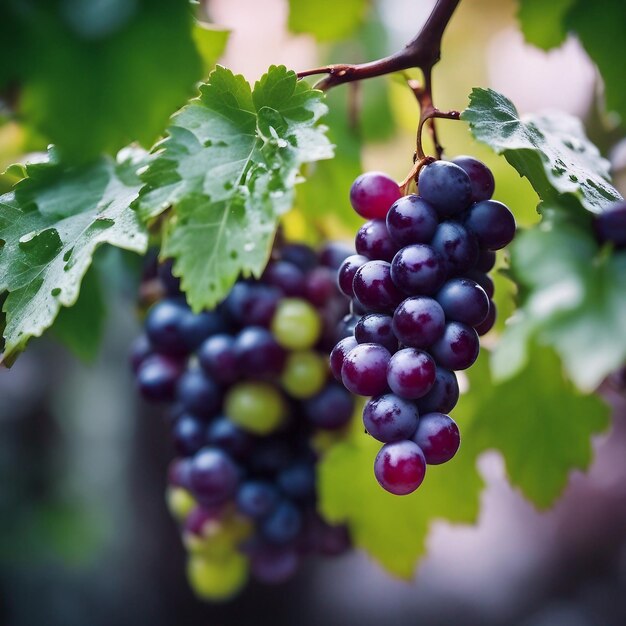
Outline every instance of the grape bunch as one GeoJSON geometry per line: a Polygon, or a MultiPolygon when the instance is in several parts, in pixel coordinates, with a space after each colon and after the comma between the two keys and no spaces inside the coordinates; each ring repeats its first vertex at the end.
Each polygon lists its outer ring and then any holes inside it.
{"type": "Polygon", "coordinates": [[[338,272],[338,286],[351,300],[352,316],[344,322],[344,336],[330,353],[331,369],[336,379],[354,394],[371,397],[364,406],[363,421],[367,433],[384,444],[374,462],[374,475],[383,488],[396,495],[407,495],[419,487],[424,478],[427,464],[441,464],[453,458],[461,442],[458,427],[449,414],[458,401],[459,387],[454,371],[471,367],[479,354],[479,336],[489,331],[495,322],[494,285],[488,274],[495,264],[495,252],[512,241],[516,227],[513,215],[505,205],[491,199],[495,187],[493,175],[483,163],[465,155],[450,161],[437,160],[423,167],[418,178],[418,194],[402,195],[396,182],[381,172],[364,173],[354,181],[349,195],[353,209],[368,221],[358,230],[355,241],[356,253],[345,259],[338,272]]]}
{"type": "Polygon", "coordinates": [[[148,281],[163,296],[147,311],[144,334],[137,339],[130,353],[139,392],[148,400],[167,404],[171,435],[177,455],[169,468],[168,506],[181,524],[183,540],[189,553],[188,577],[199,596],[212,600],[228,599],[240,590],[250,575],[261,582],[280,583],[294,574],[304,554],[337,555],[350,548],[346,527],[328,525],[316,511],[315,467],[319,456],[313,438],[326,430],[331,440],[351,420],[355,398],[332,378],[328,370],[328,353],[336,341],[337,323],[349,308],[334,279],[338,267],[351,250],[330,243],[318,254],[305,245],[284,244],[273,256],[260,280],[239,280],[225,300],[214,310],[194,314],[188,306],[167,263],[158,267],[158,278],[148,281]]]}

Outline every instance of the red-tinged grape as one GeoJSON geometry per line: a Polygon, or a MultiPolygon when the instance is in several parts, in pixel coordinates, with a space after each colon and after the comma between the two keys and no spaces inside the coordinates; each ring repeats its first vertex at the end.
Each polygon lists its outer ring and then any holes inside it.
{"type": "Polygon", "coordinates": [[[416,401],[418,410],[420,414],[435,412],[448,413],[456,406],[459,398],[459,387],[456,375],[451,371],[437,366],[436,370],[435,381],[430,391],[424,396],[416,401]]]}
{"type": "Polygon", "coordinates": [[[486,200],[475,204],[469,210],[464,222],[465,226],[475,235],[481,247],[491,250],[501,249],[510,243],[515,235],[516,225],[514,217],[510,210],[500,202],[492,200],[486,200]]]}
{"type": "MultiPolygon", "coordinates": [[[[388,315],[380,313],[370,313],[360,318],[355,327],[354,332],[354,337],[358,343],[374,343],[379,344],[386,348],[390,353],[394,353],[398,348],[398,340],[394,334],[392,327],[392,317],[388,315]]],[[[332,362],[332,352],[331,354],[331,364],[332,362]]]]}
{"type": "Polygon", "coordinates": [[[418,243],[428,243],[432,239],[438,224],[438,218],[436,210],[422,198],[413,194],[401,198],[393,204],[386,218],[386,223],[389,234],[394,242],[399,246],[405,246],[418,243]]]}
{"type": "Polygon", "coordinates": [[[484,163],[473,157],[464,155],[455,157],[451,162],[462,168],[467,174],[470,180],[472,193],[471,202],[477,202],[490,199],[495,189],[495,181],[493,175],[489,169],[484,163]]]}
{"type": "Polygon", "coordinates": [[[458,427],[452,418],[445,414],[437,412],[420,415],[419,423],[412,439],[422,450],[427,464],[434,465],[445,463],[454,457],[460,445],[460,435],[458,427]]]}
{"type": "Polygon", "coordinates": [[[342,368],[342,382],[349,391],[358,395],[369,396],[379,395],[387,391],[387,369],[391,356],[387,349],[377,344],[366,343],[357,345],[346,355],[342,368]]]}
{"type": "Polygon", "coordinates": [[[458,322],[449,322],[445,327],[443,335],[436,343],[431,346],[430,351],[438,365],[451,370],[461,370],[466,369],[474,363],[479,353],[479,341],[477,333],[474,328],[458,322]]]}
{"type": "Polygon", "coordinates": [[[365,428],[370,435],[379,441],[386,443],[410,439],[418,426],[418,411],[415,403],[393,394],[385,394],[370,399],[365,405],[363,412],[363,423],[365,428]]]}
{"type": "Polygon", "coordinates": [[[398,246],[392,241],[384,219],[377,219],[371,220],[362,225],[357,234],[355,240],[355,247],[358,254],[365,256],[372,260],[378,260],[391,261],[396,253],[398,246]]]}
{"type": "Polygon", "coordinates": [[[337,278],[339,289],[347,296],[351,298],[354,297],[353,284],[354,276],[359,268],[369,261],[369,259],[362,255],[355,254],[346,258],[342,263],[338,271],[337,278]]]}
{"type": "Polygon", "coordinates": [[[376,457],[374,465],[374,474],[380,485],[387,491],[396,495],[406,495],[413,492],[421,485],[426,473],[426,464],[424,455],[418,445],[409,440],[384,444],[376,457]]]}
{"type": "Polygon", "coordinates": [[[362,174],[353,182],[350,192],[350,201],[353,208],[358,214],[367,219],[385,218],[390,206],[401,197],[400,189],[397,183],[384,173],[372,171],[362,174]]]}
{"type": "Polygon", "coordinates": [[[192,492],[203,502],[210,504],[220,504],[235,494],[239,480],[239,471],[230,457],[217,448],[202,448],[193,458],[190,473],[190,484],[192,492]]]}
{"type": "Polygon", "coordinates": [[[461,322],[476,327],[485,320],[489,311],[489,299],[485,291],[476,281],[463,277],[449,279],[436,294],[435,298],[443,310],[447,320],[461,322]]]}
{"type": "Polygon", "coordinates": [[[396,337],[404,345],[416,348],[425,348],[431,345],[442,336],[446,321],[443,309],[437,301],[428,297],[417,296],[405,299],[396,309],[393,316],[392,326],[396,337]]]}
{"type": "Polygon", "coordinates": [[[455,215],[465,210],[471,202],[472,196],[472,187],[470,179],[466,172],[460,167],[451,162],[439,160],[425,166],[421,169],[418,179],[418,191],[421,197],[434,207],[441,217],[445,217],[455,215]]]}
{"type": "Polygon", "coordinates": [[[412,348],[405,348],[397,352],[391,357],[387,369],[387,382],[392,391],[401,398],[410,399],[416,399],[425,395],[434,385],[436,373],[436,366],[432,357],[426,352],[412,348]]]}
{"type": "Polygon", "coordinates": [[[597,239],[600,244],[612,243],[618,249],[626,248],[626,202],[622,201],[609,206],[601,213],[594,216],[593,227],[597,239]]]}
{"type": "Polygon", "coordinates": [[[331,352],[330,357],[330,364],[331,372],[337,381],[342,382],[341,371],[346,356],[358,343],[357,339],[352,335],[344,338],[338,342],[331,352]]]}
{"type": "Polygon", "coordinates": [[[443,257],[433,247],[423,244],[413,244],[405,247],[398,251],[392,260],[391,267],[391,276],[395,285],[406,294],[413,295],[419,294],[430,295],[439,289],[445,280],[446,276],[446,267],[443,257]]]}
{"type": "Polygon", "coordinates": [[[384,261],[374,260],[367,263],[360,267],[354,275],[353,286],[355,297],[362,306],[373,312],[390,312],[400,303],[404,296],[393,283],[390,272],[390,264],[384,261]]]}

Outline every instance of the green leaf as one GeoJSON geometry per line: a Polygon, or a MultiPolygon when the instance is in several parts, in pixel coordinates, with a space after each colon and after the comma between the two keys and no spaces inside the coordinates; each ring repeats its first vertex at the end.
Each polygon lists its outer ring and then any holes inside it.
{"type": "Polygon", "coordinates": [[[175,258],[173,273],[180,277],[190,305],[196,310],[212,307],[224,298],[239,274],[259,276],[267,261],[279,216],[291,208],[294,197],[294,185],[300,180],[299,171],[303,163],[332,157],[332,147],[318,122],[327,109],[320,92],[297,80],[295,73],[282,66],[274,66],[256,83],[253,92],[244,78],[218,66],[201,90],[201,95],[174,116],[166,138],[146,172],[142,176],[146,183],[138,202],[138,210],[144,219],[153,219],[170,207],[174,207],[165,227],[161,256],[175,258]]]}
{"type": "Polygon", "coordinates": [[[545,50],[561,45],[566,40],[567,30],[563,22],[568,11],[577,0],[552,0],[548,3],[543,0],[519,0],[518,18],[526,41],[545,50]]]}
{"type": "Polygon", "coordinates": [[[195,83],[202,77],[201,61],[192,39],[192,15],[187,1],[179,0],[125,2],[121,0],[106,2],[67,2],[41,0],[30,3],[28,12],[17,2],[11,3],[2,17],[3,29],[10,32],[8,38],[0,37],[0,55],[13,61],[0,74],[0,81],[12,80],[21,86],[20,108],[26,122],[58,146],[67,160],[86,161],[105,151],[113,153],[135,139],[149,146],[162,132],[171,113],[192,95],[195,83]]]}
{"type": "Polygon", "coordinates": [[[226,48],[231,31],[214,25],[196,21],[193,28],[192,35],[198,51],[202,59],[205,76],[215,67],[217,62],[224,53],[226,48]]]}
{"type": "Polygon", "coordinates": [[[609,163],[601,157],[598,150],[586,137],[580,120],[564,113],[545,115],[520,117],[513,104],[506,97],[494,91],[474,88],[470,97],[470,106],[462,113],[462,119],[468,122],[475,138],[488,145],[498,154],[502,154],[521,176],[527,177],[534,189],[543,200],[550,203],[562,204],[570,200],[567,196],[576,198],[585,209],[598,214],[608,204],[622,197],[609,182],[609,163]]]}
{"type": "Polygon", "coordinates": [[[360,24],[364,19],[370,4],[369,0],[345,0],[338,2],[331,0],[289,0],[289,9],[288,28],[295,33],[311,34],[319,41],[330,41],[342,39],[350,35],[360,24]]]}
{"type": "Polygon", "coordinates": [[[31,337],[39,336],[52,325],[61,308],[73,306],[78,299],[81,281],[91,264],[93,255],[99,246],[105,243],[142,254],[147,249],[147,235],[136,214],[129,205],[137,196],[141,183],[135,172],[145,159],[144,152],[127,150],[120,153],[118,162],[105,156],[88,166],[73,167],[62,164],[52,151],[47,162],[26,165],[27,177],[18,183],[13,191],[0,197],[0,240],[5,243],[0,250],[0,292],[9,291],[3,309],[6,317],[4,361],[11,362],[31,337]]]}

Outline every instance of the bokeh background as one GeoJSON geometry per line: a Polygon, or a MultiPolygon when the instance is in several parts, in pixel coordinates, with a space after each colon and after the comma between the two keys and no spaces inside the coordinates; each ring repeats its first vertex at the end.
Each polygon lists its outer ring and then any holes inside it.
{"type": "MultiPolygon", "coordinates": [[[[109,321],[102,351],[95,362],[86,366],[49,338],[36,341],[10,370],[0,370],[0,624],[15,626],[132,626],[283,624],[440,625],[609,626],[626,624],[626,402],[619,379],[606,382],[600,392],[614,409],[611,430],[594,441],[595,458],[589,473],[573,473],[563,496],[551,511],[539,512],[508,484],[502,458],[488,451],[478,465],[486,484],[477,525],[432,524],[426,556],[418,565],[413,583],[395,580],[363,553],[308,563],[292,582],[278,589],[251,584],[235,601],[217,607],[196,601],[184,578],[184,552],[164,502],[165,472],[171,453],[166,428],[157,410],[138,401],[126,363],[127,346],[138,331],[135,278],[119,271],[121,261],[114,251],[101,260],[109,278],[109,321]]],[[[435,102],[442,108],[463,109],[472,86],[489,86],[507,95],[523,113],[556,108],[584,118],[589,136],[611,160],[618,185],[624,193],[626,154],[618,126],[600,114],[597,104],[602,88],[597,72],[574,39],[548,54],[524,44],[515,18],[515,0],[468,0],[462,2],[444,38],[443,59],[435,72],[435,102]]],[[[222,63],[254,81],[273,63],[301,69],[327,62],[359,62],[394,51],[415,35],[433,5],[432,0],[380,0],[367,24],[341,45],[317,45],[311,37],[288,34],[286,0],[211,0],[202,7],[212,22],[233,30],[222,63]]],[[[400,180],[410,167],[418,111],[412,94],[398,79],[377,79],[359,91],[363,114],[355,129],[368,140],[363,155],[364,168],[384,169],[400,180]]],[[[508,203],[522,226],[535,223],[537,198],[528,184],[503,160],[471,140],[465,124],[443,121],[438,128],[448,154],[472,153],[486,161],[497,176],[496,198],[508,203]]],[[[15,122],[0,127],[0,167],[42,146],[15,122]]],[[[341,86],[329,98],[336,115],[346,115],[347,88],[341,86]]],[[[343,197],[321,199],[346,205],[347,187],[343,197]]],[[[346,234],[331,222],[327,229],[337,236],[346,234]]]]}

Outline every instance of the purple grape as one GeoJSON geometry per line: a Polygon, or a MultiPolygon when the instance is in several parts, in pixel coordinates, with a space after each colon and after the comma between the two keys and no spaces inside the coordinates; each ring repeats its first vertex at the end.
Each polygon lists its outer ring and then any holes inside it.
{"type": "Polygon", "coordinates": [[[434,385],[436,373],[436,366],[434,361],[428,353],[412,348],[405,348],[395,353],[390,359],[387,370],[387,383],[394,393],[404,399],[416,399],[424,396],[434,385]]]}
{"type": "Polygon", "coordinates": [[[357,339],[353,336],[349,336],[338,342],[331,352],[329,360],[331,371],[336,380],[341,381],[341,370],[346,356],[358,343],[357,339]]]}
{"type": "Polygon", "coordinates": [[[354,253],[352,249],[348,244],[341,242],[328,242],[322,249],[319,254],[320,263],[324,266],[337,271],[346,258],[354,253]]]}
{"type": "Polygon", "coordinates": [[[251,378],[267,378],[280,375],[284,368],[287,356],[286,352],[278,343],[270,331],[262,327],[251,326],[244,329],[237,335],[234,346],[237,359],[237,368],[243,376],[251,378]]]}
{"type": "Polygon", "coordinates": [[[369,313],[368,309],[361,304],[358,300],[352,299],[350,302],[350,313],[359,318],[363,315],[369,313]]]}
{"type": "Polygon", "coordinates": [[[192,459],[187,457],[188,458],[181,458],[175,459],[169,464],[167,479],[168,484],[175,487],[181,487],[185,489],[190,489],[190,477],[191,473],[192,459]]]}
{"type": "Polygon", "coordinates": [[[356,273],[359,268],[369,261],[369,259],[362,255],[355,254],[346,258],[343,262],[338,271],[337,279],[339,288],[345,295],[351,298],[354,297],[353,284],[353,280],[356,273]]]}
{"type": "Polygon", "coordinates": [[[145,321],[145,330],[152,346],[159,352],[176,356],[184,355],[190,350],[184,339],[184,328],[192,314],[190,310],[180,299],[165,299],[153,305],[149,311],[145,321]]]}
{"type": "Polygon", "coordinates": [[[287,544],[296,538],[302,527],[302,517],[297,507],[288,500],[282,500],[274,510],[262,523],[260,529],[262,536],[268,541],[275,544],[287,544]]]}
{"type": "Polygon", "coordinates": [[[298,553],[293,547],[285,546],[261,546],[252,553],[250,562],[252,575],[260,582],[267,584],[281,584],[292,578],[297,571],[300,563],[298,553]]]}
{"type": "Polygon", "coordinates": [[[383,394],[387,389],[387,369],[391,356],[388,350],[380,345],[372,343],[364,343],[356,346],[346,355],[342,368],[342,380],[345,387],[354,394],[366,396],[373,396],[383,394]]]}
{"type": "Polygon", "coordinates": [[[457,404],[459,396],[459,388],[456,376],[453,372],[437,366],[436,370],[435,381],[430,391],[424,396],[417,400],[417,407],[420,415],[433,412],[449,413],[457,404]]]}
{"type": "Polygon", "coordinates": [[[606,207],[604,212],[594,216],[593,227],[596,238],[600,244],[612,243],[618,249],[626,247],[626,202],[622,201],[606,207]]]}
{"type": "Polygon", "coordinates": [[[154,354],[149,356],[142,362],[137,371],[136,378],[137,386],[142,396],[147,400],[157,402],[170,401],[174,399],[177,384],[183,370],[183,364],[178,360],[168,356],[159,354],[154,354]]]}
{"type": "Polygon", "coordinates": [[[277,477],[277,484],[284,495],[295,500],[301,500],[309,498],[315,494],[315,471],[312,464],[304,461],[298,461],[281,471],[277,477]]]}
{"type": "Polygon", "coordinates": [[[391,261],[398,248],[391,239],[384,219],[371,220],[362,225],[357,234],[355,240],[355,247],[358,254],[365,256],[373,260],[380,260],[391,261]]]}
{"type": "Polygon", "coordinates": [[[400,198],[401,194],[397,183],[387,175],[381,172],[372,171],[360,175],[354,182],[351,187],[350,194],[350,201],[353,208],[358,214],[367,219],[384,218],[392,204],[400,198]]]}
{"type": "Polygon", "coordinates": [[[218,506],[208,505],[198,505],[192,509],[184,521],[184,531],[199,536],[203,536],[207,525],[212,524],[219,523],[222,513],[218,506]]]}
{"type": "Polygon", "coordinates": [[[318,535],[317,547],[319,553],[325,556],[339,556],[349,550],[352,545],[348,531],[345,526],[334,526],[327,523],[322,520],[321,531],[318,535]]]}
{"type": "Polygon", "coordinates": [[[497,316],[497,309],[495,304],[491,299],[490,302],[489,311],[485,320],[479,325],[474,328],[479,336],[483,336],[492,329],[495,323],[497,316]]]}
{"type": "Polygon", "coordinates": [[[237,426],[227,416],[220,416],[211,421],[206,431],[206,441],[207,445],[217,447],[221,449],[234,459],[244,459],[250,452],[254,444],[254,439],[250,434],[237,426]]]}
{"type": "Polygon", "coordinates": [[[304,292],[306,299],[318,308],[322,309],[332,297],[338,294],[335,274],[330,268],[322,267],[317,267],[309,272],[305,277],[304,292]]]}
{"type": "Polygon", "coordinates": [[[353,414],[354,408],[354,398],[348,391],[341,386],[336,384],[330,384],[319,393],[304,402],[304,408],[305,414],[308,420],[314,427],[326,430],[335,430],[343,428],[350,420],[353,414]]]}
{"type": "Polygon", "coordinates": [[[431,243],[432,247],[441,255],[449,275],[462,272],[469,269],[474,266],[478,257],[478,245],[476,240],[460,223],[452,221],[446,221],[441,223],[438,227],[431,243]]]}
{"type": "Polygon", "coordinates": [[[363,412],[363,423],[365,428],[370,435],[379,441],[386,443],[410,439],[417,427],[418,421],[418,410],[415,403],[393,394],[384,394],[370,399],[365,405],[363,412]]]}
{"type": "Polygon", "coordinates": [[[238,510],[245,515],[252,519],[256,520],[264,518],[271,514],[277,507],[279,500],[279,494],[277,489],[271,482],[262,480],[250,480],[242,484],[237,491],[236,500],[238,510]]]}
{"type": "Polygon", "coordinates": [[[438,224],[438,218],[436,210],[422,198],[413,194],[401,198],[393,204],[386,217],[386,224],[391,239],[399,246],[406,246],[418,243],[428,243],[432,239],[438,224]]]}
{"type": "Polygon", "coordinates": [[[263,274],[262,279],[265,283],[280,289],[286,296],[293,297],[302,297],[304,294],[304,272],[296,265],[287,261],[272,261],[267,266],[263,274]]]}
{"type": "Polygon", "coordinates": [[[483,272],[476,269],[472,269],[465,272],[464,275],[465,277],[474,281],[483,289],[489,298],[493,297],[495,290],[493,281],[489,275],[483,272]]]}
{"type": "Polygon", "coordinates": [[[181,335],[186,347],[189,352],[195,351],[200,344],[206,339],[212,335],[226,331],[227,327],[225,322],[220,313],[216,311],[204,311],[198,314],[191,313],[185,316],[181,325],[181,335]]]}
{"type": "Polygon", "coordinates": [[[490,250],[495,250],[503,248],[513,240],[515,234],[516,226],[514,217],[510,210],[502,203],[492,200],[486,200],[472,205],[465,219],[465,225],[476,237],[480,246],[490,250]]]}
{"type": "Polygon", "coordinates": [[[496,255],[495,251],[483,249],[482,248],[479,252],[478,258],[475,265],[475,270],[486,273],[490,272],[493,268],[495,264],[496,260],[496,255]]]}
{"type": "Polygon", "coordinates": [[[216,334],[202,343],[198,350],[197,354],[200,365],[207,375],[218,383],[223,385],[227,385],[231,384],[237,380],[239,376],[237,364],[237,357],[235,349],[235,340],[231,335],[225,334],[216,334]]]}
{"type": "Polygon", "coordinates": [[[284,296],[278,288],[268,285],[246,282],[238,282],[233,287],[225,301],[225,307],[231,319],[239,326],[269,326],[279,301],[284,296]]]}
{"type": "Polygon", "coordinates": [[[146,335],[142,334],[137,337],[132,343],[130,349],[129,360],[132,372],[136,374],[140,366],[145,359],[152,354],[152,347],[146,335]]]}
{"type": "Polygon", "coordinates": [[[488,167],[481,161],[470,156],[463,155],[453,158],[451,162],[462,168],[467,174],[470,180],[472,193],[471,202],[477,202],[490,199],[495,189],[495,181],[492,173],[488,167]]]}
{"type": "Polygon", "coordinates": [[[374,312],[385,312],[392,311],[404,297],[392,282],[390,271],[391,265],[387,262],[378,260],[370,261],[359,268],[354,276],[353,284],[354,294],[361,305],[374,312]]]}
{"type": "Polygon", "coordinates": [[[445,463],[454,457],[460,445],[460,433],[457,425],[448,415],[438,412],[432,412],[421,416],[417,429],[412,439],[422,450],[427,464],[434,465],[445,463]]]}
{"type": "Polygon", "coordinates": [[[421,169],[418,179],[418,190],[421,197],[435,208],[440,216],[445,217],[458,214],[466,209],[471,202],[472,194],[472,187],[470,179],[466,172],[460,167],[451,162],[439,160],[427,165],[421,169]]]}
{"type": "Polygon", "coordinates": [[[393,316],[392,325],[395,336],[404,345],[417,348],[426,348],[439,339],[443,333],[445,325],[445,317],[444,312],[438,302],[431,298],[418,296],[405,299],[398,307],[393,316]]]}
{"type": "Polygon", "coordinates": [[[444,368],[452,370],[462,370],[471,366],[475,361],[479,352],[479,340],[476,330],[471,327],[461,323],[452,321],[446,324],[443,335],[436,343],[431,346],[430,351],[438,365],[444,368]]]}
{"type": "Polygon", "coordinates": [[[342,318],[338,325],[336,334],[338,340],[348,337],[354,337],[354,330],[361,316],[360,315],[348,314],[342,318]]]}
{"type": "MultiPolygon", "coordinates": [[[[374,343],[379,344],[386,348],[390,353],[394,353],[398,348],[398,341],[392,329],[392,317],[381,313],[370,313],[360,318],[355,327],[354,332],[354,337],[358,343],[374,343]]],[[[332,353],[331,355],[331,368],[332,366],[332,353]]]]}
{"type": "Polygon", "coordinates": [[[210,417],[214,415],[220,404],[220,389],[214,381],[206,376],[200,369],[189,369],[183,374],[178,382],[177,389],[177,398],[184,410],[199,417],[210,417]]]}
{"type": "Polygon", "coordinates": [[[190,484],[193,492],[201,502],[209,504],[220,504],[235,494],[239,480],[239,472],[236,466],[229,456],[219,449],[207,447],[200,450],[193,458],[190,473],[190,484]]]}
{"type": "Polygon", "coordinates": [[[447,281],[435,296],[445,314],[446,319],[463,323],[475,327],[484,321],[489,311],[489,299],[483,288],[476,282],[467,278],[454,278],[447,281]]]}
{"type": "Polygon", "coordinates": [[[282,245],[280,251],[280,255],[283,261],[291,263],[299,268],[304,273],[311,271],[318,265],[318,257],[315,251],[309,246],[305,244],[292,243],[282,245]]]}
{"type": "Polygon", "coordinates": [[[375,459],[374,472],[376,479],[385,490],[395,495],[406,495],[413,492],[422,484],[426,471],[426,465],[424,455],[418,445],[409,440],[384,444],[375,459]]]}
{"type": "Polygon", "coordinates": [[[192,415],[184,413],[176,421],[172,429],[172,437],[175,449],[180,456],[192,456],[206,444],[205,430],[206,426],[204,422],[198,418],[192,415]]]}
{"type": "Polygon", "coordinates": [[[391,277],[395,285],[406,294],[412,295],[416,294],[431,295],[441,287],[446,277],[446,267],[441,255],[430,246],[423,244],[416,244],[401,248],[394,257],[391,264],[391,277]]]}

